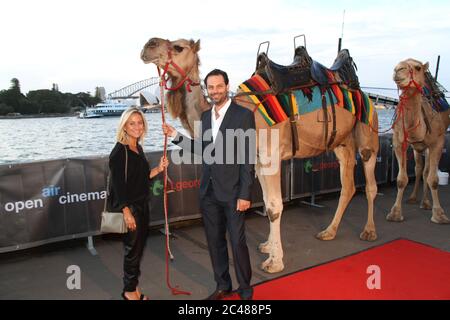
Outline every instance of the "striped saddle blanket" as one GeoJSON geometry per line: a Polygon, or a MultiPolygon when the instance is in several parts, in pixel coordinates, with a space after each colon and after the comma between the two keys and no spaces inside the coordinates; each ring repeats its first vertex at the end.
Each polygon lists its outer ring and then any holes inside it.
{"type": "Polygon", "coordinates": [[[423,89],[423,94],[430,100],[433,109],[438,112],[442,112],[446,111],[450,108],[449,104],[446,100],[444,92],[440,89],[442,88],[434,78],[428,70],[425,74],[425,86],[421,89],[423,89]]]}
{"type": "MultiPolygon", "coordinates": [[[[271,89],[266,80],[259,75],[255,75],[243,83],[238,86],[243,92],[252,93],[249,97],[255,104],[259,113],[261,114],[269,126],[285,121],[291,116],[302,115],[322,108],[322,92],[319,86],[310,87],[294,90],[290,92],[276,95],[272,94],[258,94],[258,92],[263,92],[271,89]]],[[[367,124],[372,125],[374,109],[373,103],[363,91],[359,90],[349,90],[341,86],[335,84],[331,86],[331,94],[325,94],[327,107],[333,105],[343,108],[347,110],[356,116],[357,120],[367,124]]]]}

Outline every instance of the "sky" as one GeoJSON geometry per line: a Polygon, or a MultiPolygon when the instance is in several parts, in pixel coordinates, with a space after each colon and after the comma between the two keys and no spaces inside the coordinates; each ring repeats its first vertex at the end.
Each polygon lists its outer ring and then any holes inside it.
{"type": "MultiPolygon", "coordinates": [[[[270,41],[269,57],[280,64],[290,64],[293,57],[295,36],[305,34],[307,50],[312,58],[326,66],[331,66],[336,56],[339,37],[343,36],[342,48],[348,48],[358,68],[358,76],[362,87],[396,88],[391,76],[395,65],[402,60],[412,58],[429,63],[434,76],[438,54],[441,58],[438,81],[450,91],[450,1],[350,1],[238,0],[217,1],[183,0],[162,1],[122,0],[17,0],[0,2],[0,90],[9,88],[11,78],[18,78],[23,92],[40,89],[50,89],[53,83],[57,83],[61,92],[92,92],[100,85],[109,93],[133,83],[157,75],[155,65],[145,65],[140,59],[140,51],[149,38],[158,37],[173,40],[180,38],[200,40],[201,77],[216,67],[225,70],[229,75],[232,90],[251,76],[255,68],[258,46],[261,42],[270,41]]],[[[397,90],[366,90],[396,97],[397,90]]]]}

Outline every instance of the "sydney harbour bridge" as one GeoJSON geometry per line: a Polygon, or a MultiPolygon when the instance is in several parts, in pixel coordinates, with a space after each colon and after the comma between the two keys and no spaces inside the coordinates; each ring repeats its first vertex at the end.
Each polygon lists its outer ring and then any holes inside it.
{"type": "MultiPolygon", "coordinates": [[[[143,91],[149,88],[153,88],[159,85],[160,77],[153,77],[151,78],[145,79],[131,84],[126,86],[111,93],[107,94],[106,98],[114,100],[118,99],[141,98],[143,95],[148,101],[148,94],[149,90],[143,91]]],[[[154,89],[149,91],[154,92],[154,89]]],[[[156,100],[159,98],[155,96],[156,100]]]]}
{"type": "MultiPolygon", "coordinates": [[[[106,98],[116,100],[114,99],[119,99],[140,98],[142,104],[142,98],[146,99],[148,104],[151,100],[156,98],[158,104],[160,99],[152,94],[148,95],[150,90],[144,90],[146,89],[155,87],[159,85],[160,77],[153,77],[151,78],[145,79],[131,84],[126,86],[111,93],[107,94],[106,98]]],[[[393,98],[377,94],[367,92],[370,98],[377,104],[382,104],[386,106],[394,106],[398,104],[398,99],[393,98]]],[[[365,89],[378,89],[376,88],[366,87],[365,89]]],[[[154,89],[150,92],[155,92],[154,89]]]]}

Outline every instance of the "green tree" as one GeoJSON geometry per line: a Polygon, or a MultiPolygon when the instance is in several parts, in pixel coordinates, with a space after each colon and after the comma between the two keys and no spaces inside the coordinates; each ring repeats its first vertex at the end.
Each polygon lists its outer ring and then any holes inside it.
{"type": "Polygon", "coordinates": [[[21,104],[25,102],[26,101],[26,97],[20,92],[20,86],[19,81],[15,78],[11,80],[12,85],[10,89],[6,90],[2,90],[0,93],[0,102],[2,102],[14,108],[14,111],[22,113],[20,110],[21,108],[21,104]]]}
{"type": "Polygon", "coordinates": [[[26,98],[22,98],[19,102],[19,106],[17,110],[16,108],[16,111],[22,114],[36,114],[38,109],[37,106],[27,99],[26,98]]]}
{"type": "MultiPolygon", "coordinates": [[[[11,80],[11,85],[9,89],[0,91],[0,103],[13,108],[13,111],[9,112],[17,112],[23,114],[32,114],[36,113],[36,109],[34,105],[21,93],[20,84],[19,80],[16,77],[11,80]]],[[[10,110],[10,108],[7,109],[10,110]]]]}
{"type": "Polygon", "coordinates": [[[83,102],[84,105],[91,106],[101,102],[101,99],[98,97],[94,97],[88,93],[82,92],[80,92],[76,94],[76,96],[79,100],[83,102]]]}
{"type": "Polygon", "coordinates": [[[1,104],[0,102],[0,115],[6,115],[6,114],[14,112],[14,108],[2,102],[1,104]]]}
{"type": "Polygon", "coordinates": [[[17,78],[13,78],[12,80],[11,78],[11,85],[10,90],[16,91],[16,92],[20,94],[21,92],[20,87],[20,83],[18,79],[17,78]]]}
{"type": "Polygon", "coordinates": [[[45,89],[40,90],[30,91],[27,95],[27,97],[31,103],[37,106],[37,113],[66,113],[70,111],[70,106],[68,107],[63,94],[58,91],[51,90],[45,89]]]}
{"type": "Polygon", "coordinates": [[[83,109],[87,106],[95,105],[102,100],[98,97],[94,97],[88,92],[81,92],[76,94],[68,93],[61,93],[58,89],[57,84],[53,84],[51,91],[46,89],[29,91],[26,97],[21,92],[19,79],[13,78],[9,89],[0,91],[0,103],[1,107],[0,112],[4,114],[12,112],[18,112],[24,114],[57,113],[68,113],[83,109]]]}

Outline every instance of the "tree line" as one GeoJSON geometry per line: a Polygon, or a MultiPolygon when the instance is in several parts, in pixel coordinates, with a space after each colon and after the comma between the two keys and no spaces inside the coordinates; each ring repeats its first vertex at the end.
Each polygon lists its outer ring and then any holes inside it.
{"type": "Polygon", "coordinates": [[[96,92],[96,96],[93,96],[89,93],[82,92],[74,94],[70,93],[63,93],[59,91],[57,85],[53,85],[53,89],[43,89],[30,91],[25,95],[21,92],[20,83],[17,78],[12,78],[10,89],[2,90],[0,92],[0,115],[6,115],[10,113],[18,113],[26,115],[56,113],[67,114],[82,110],[87,106],[95,105],[101,101],[97,89],[96,92]]]}

